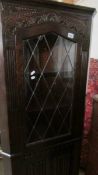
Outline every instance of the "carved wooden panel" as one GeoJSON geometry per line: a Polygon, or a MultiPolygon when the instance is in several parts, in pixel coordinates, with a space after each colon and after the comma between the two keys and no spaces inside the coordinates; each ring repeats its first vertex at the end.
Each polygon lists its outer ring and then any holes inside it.
{"type": "Polygon", "coordinates": [[[50,174],[53,175],[58,175],[60,174],[65,175],[69,175],[70,173],[71,162],[72,150],[71,151],[72,145],[68,144],[68,145],[63,144],[65,145],[61,145],[53,147],[52,147],[49,149],[42,150],[41,152],[30,152],[26,154],[25,159],[26,171],[26,175],[32,175],[32,171],[34,174],[35,175],[41,175],[39,174],[46,175],[50,174]]]}
{"type": "MultiPolygon", "coordinates": [[[[88,36],[89,24],[90,24],[88,19],[85,15],[81,16],[75,14],[70,12],[70,14],[69,16],[69,12],[61,11],[60,12],[57,10],[45,8],[44,9],[40,7],[33,8],[31,7],[16,5],[14,5],[10,3],[4,3],[4,7],[3,18],[4,29],[6,29],[6,37],[9,37],[6,39],[10,41],[9,45],[12,41],[12,46],[14,43],[15,45],[14,40],[15,31],[19,28],[29,27],[35,24],[41,24],[49,22],[52,23],[57,23],[63,26],[64,28],[64,33],[66,33],[66,38],[69,31],[70,32],[74,33],[75,37],[74,39],[77,41],[80,41],[84,43],[86,48],[86,46],[89,42],[88,40],[88,36]],[[84,42],[85,40],[85,44],[84,42]],[[75,24],[77,25],[74,25],[75,24]]],[[[7,40],[6,43],[7,45],[7,40]]]]}

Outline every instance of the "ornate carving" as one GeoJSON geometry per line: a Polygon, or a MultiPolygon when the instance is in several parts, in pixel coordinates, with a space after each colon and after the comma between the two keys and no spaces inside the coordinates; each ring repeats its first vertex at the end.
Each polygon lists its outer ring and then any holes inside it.
{"type": "Polygon", "coordinates": [[[13,37],[17,28],[28,27],[32,26],[34,24],[41,24],[50,22],[54,22],[59,24],[65,27],[65,33],[72,32],[76,35],[76,39],[78,40],[82,40],[84,37],[87,41],[88,36],[87,35],[88,28],[87,30],[88,19],[85,17],[81,17],[81,21],[80,19],[80,15],[79,17],[75,15],[76,14],[70,12],[70,16],[68,12],[63,12],[51,9],[38,7],[27,7],[13,4],[9,3],[5,3],[3,4],[4,10],[3,14],[4,27],[7,37],[7,41],[10,40],[14,45],[13,40],[14,42],[13,37]]]}

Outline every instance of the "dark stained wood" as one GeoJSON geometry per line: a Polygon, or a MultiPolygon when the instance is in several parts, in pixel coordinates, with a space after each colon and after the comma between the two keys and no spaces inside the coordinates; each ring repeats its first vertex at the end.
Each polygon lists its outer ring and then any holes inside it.
{"type": "MultiPolygon", "coordinates": [[[[90,41],[90,35],[92,16],[95,9],[87,8],[49,1],[15,1],[2,1],[2,11],[1,18],[2,16],[3,40],[3,56],[0,57],[0,97],[1,107],[0,111],[1,133],[1,140],[3,152],[5,171],[5,175],[60,175],[78,175],[79,163],[80,148],[83,126],[83,120],[85,96],[85,91],[87,72],[89,47],[90,41]],[[57,63],[50,60],[49,65],[44,73],[44,77],[47,82],[43,80],[38,83],[39,87],[35,93],[42,106],[44,104],[40,96],[44,98],[48,91],[47,90],[46,83],[50,87],[49,92],[51,91],[52,95],[49,99],[44,111],[48,117],[49,122],[53,113],[54,107],[58,105],[58,98],[65,89],[67,82],[70,82],[67,91],[68,89],[69,96],[65,95],[60,106],[60,110],[62,110],[62,115],[60,116],[58,111],[55,116],[53,122],[52,119],[50,125],[52,129],[43,138],[44,130],[47,130],[48,125],[44,115],[40,115],[41,120],[38,125],[33,126],[40,110],[38,106],[34,104],[34,99],[27,110],[26,109],[26,105],[29,99],[30,93],[26,84],[25,75],[29,76],[25,72],[26,61],[32,52],[26,42],[36,43],[36,40],[40,38],[40,44],[43,39],[39,35],[43,35],[49,39],[50,49],[52,49],[52,45],[56,37],[58,36],[64,40],[74,44],[77,49],[77,53],[75,57],[76,62],[74,72],[74,84],[71,78],[64,77],[64,73],[65,69],[60,70],[60,78],[58,78],[52,92],[51,83],[59,70],[53,71],[57,63]],[[64,116],[67,112],[70,99],[71,101],[72,107],[63,128],[61,121],[65,120],[64,116]],[[31,126],[39,132],[28,139],[28,132],[30,136],[31,126]],[[74,38],[72,39],[68,38],[68,33],[74,33],[74,38]],[[71,89],[73,89],[73,95],[71,99],[71,89]],[[28,123],[28,117],[33,120],[28,123]],[[59,125],[61,125],[61,129],[59,134],[59,125]],[[52,98],[55,94],[56,101],[52,98]]],[[[40,58],[39,60],[40,70],[37,66],[34,61],[30,61],[29,74],[33,68],[37,73],[37,79],[34,84],[30,82],[32,87],[37,86],[38,78],[42,75],[43,67],[49,55],[48,49],[44,50],[44,41],[38,46],[40,58]]]]}
{"type": "Polygon", "coordinates": [[[2,4],[4,2],[13,2],[17,4],[17,3],[21,4],[25,4],[29,6],[30,5],[35,5],[44,7],[48,7],[46,6],[49,5],[47,6],[51,8],[54,7],[57,9],[57,7],[60,11],[60,7],[59,9],[60,5],[63,11],[64,10],[65,12],[65,9],[72,12],[73,11],[74,11],[84,14],[88,14],[86,15],[91,14],[95,12],[95,9],[93,8],[86,7],[82,6],[74,5],[62,2],[58,2],[58,0],[24,0],[24,1],[22,0],[20,3],[20,0],[13,0],[15,1],[11,0],[3,0],[3,1],[1,0],[2,4]],[[51,6],[52,4],[52,7],[51,6]]]}

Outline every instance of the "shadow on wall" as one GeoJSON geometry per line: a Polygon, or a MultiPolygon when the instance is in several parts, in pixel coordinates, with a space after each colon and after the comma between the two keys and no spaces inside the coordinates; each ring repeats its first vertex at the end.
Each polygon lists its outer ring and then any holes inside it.
{"type": "Polygon", "coordinates": [[[92,97],[96,94],[98,94],[98,59],[95,59],[91,58],[90,61],[89,71],[88,78],[87,90],[86,97],[86,107],[85,112],[84,127],[84,132],[82,145],[81,160],[81,166],[82,168],[86,168],[87,163],[88,155],[89,139],[88,141],[90,129],[91,123],[92,106],[93,99],[92,97]]]}

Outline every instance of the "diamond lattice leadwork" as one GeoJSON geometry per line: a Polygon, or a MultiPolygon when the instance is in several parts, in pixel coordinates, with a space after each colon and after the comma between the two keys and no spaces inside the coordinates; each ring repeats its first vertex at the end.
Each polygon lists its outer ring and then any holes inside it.
{"type": "Polygon", "coordinates": [[[26,103],[26,109],[27,139],[27,143],[39,141],[45,139],[50,139],[54,137],[58,137],[64,135],[68,133],[70,129],[70,125],[72,105],[73,90],[74,80],[75,62],[76,50],[76,44],[54,33],[47,33],[49,34],[42,35],[28,39],[24,40],[24,56],[25,60],[24,69],[25,89],[26,103]]]}

